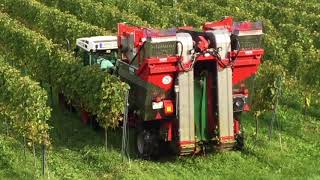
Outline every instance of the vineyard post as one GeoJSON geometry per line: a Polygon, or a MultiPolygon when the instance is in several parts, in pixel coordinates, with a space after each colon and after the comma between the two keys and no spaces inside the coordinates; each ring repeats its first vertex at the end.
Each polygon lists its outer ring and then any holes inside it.
{"type": "Polygon", "coordinates": [[[259,126],[258,122],[258,118],[256,114],[253,116],[255,117],[256,125],[256,131],[255,129],[256,139],[258,136],[258,126],[259,128],[258,124],[259,126]]]}
{"type": "Polygon", "coordinates": [[[129,143],[128,140],[128,133],[130,133],[126,130],[128,130],[128,109],[129,105],[128,101],[129,95],[129,91],[128,89],[125,93],[125,98],[124,115],[123,123],[122,136],[122,150],[121,148],[122,156],[122,161],[123,161],[125,156],[127,155],[130,163],[130,158],[128,152],[129,143]]]}
{"type": "Polygon", "coordinates": [[[8,125],[9,127],[7,120],[5,120],[6,132],[6,136],[9,136],[9,128],[8,125]]]}
{"type": "MultiPolygon", "coordinates": [[[[50,83],[49,86],[50,86],[50,101],[51,101],[51,106],[53,106],[54,105],[54,102],[53,102],[53,88],[51,82],[50,83]]],[[[51,81],[51,80],[50,80],[51,81]]]]}
{"type": "Polygon", "coordinates": [[[33,141],[32,142],[33,156],[34,160],[34,164],[35,174],[36,172],[36,154],[35,145],[33,141]]]}
{"type": "Polygon", "coordinates": [[[46,157],[46,151],[44,143],[42,145],[42,176],[45,176],[45,164],[46,160],[45,155],[46,157]]]}
{"type": "MultiPolygon", "coordinates": [[[[282,98],[283,94],[282,88],[283,84],[283,76],[280,76],[280,80],[278,81],[278,85],[277,83],[279,93],[278,94],[277,104],[279,101],[278,99],[281,98],[282,98]]],[[[282,150],[282,137],[281,132],[282,130],[281,119],[278,120],[279,137],[279,141],[281,150],[282,150]]],[[[280,118],[285,118],[285,115],[284,117],[283,112],[280,113],[282,113],[282,117],[280,118]]],[[[279,109],[282,111],[284,110],[279,109]]]]}
{"type": "Polygon", "coordinates": [[[277,111],[276,108],[274,108],[272,114],[272,118],[269,125],[269,140],[271,140],[273,128],[273,124],[276,119],[276,115],[277,111]]]}
{"type": "Polygon", "coordinates": [[[279,99],[281,95],[281,84],[283,80],[282,77],[280,77],[278,76],[275,81],[274,84],[275,91],[274,93],[274,97],[273,101],[274,103],[272,107],[273,115],[272,113],[272,118],[270,122],[269,129],[269,139],[270,141],[272,136],[273,126],[275,121],[278,121],[278,113],[279,99]]]}
{"type": "Polygon", "coordinates": [[[306,88],[303,94],[302,92],[304,99],[304,116],[308,115],[307,114],[308,108],[310,105],[310,97],[306,91],[307,91],[306,88]]]}
{"type": "MultiPolygon", "coordinates": [[[[52,86],[51,73],[51,68],[49,68],[49,78],[48,76],[49,80],[48,78],[49,81],[50,95],[51,106],[53,106],[54,105],[53,100],[53,90],[52,86]]],[[[50,59],[49,56],[48,59],[50,59]]]]}
{"type": "Polygon", "coordinates": [[[26,160],[26,138],[24,134],[23,136],[23,149],[24,157],[26,160]]]}
{"type": "MultiPolygon", "coordinates": [[[[255,95],[255,89],[256,75],[255,76],[254,74],[253,79],[250,79],[251,85],[250,84],[252,93],[251,95],[250,102],[251,100],[250,104],[253,104],[253,100],[254,102],[253,98],[255,95]]],[[[259,126],[258,117],[260,115],[260,111],[256,112],[254,112],[255,124],[256,125],[255,129],[256,127],[255,132],[256,138],[258,138],[258,130],[259,126]]]]}
{"type": "Polygon", "coordinates": [[[107,131],[107,127],[105,127],[105,151],[107,151],[108,147],[107,148],[108,140],[107,131]]]}

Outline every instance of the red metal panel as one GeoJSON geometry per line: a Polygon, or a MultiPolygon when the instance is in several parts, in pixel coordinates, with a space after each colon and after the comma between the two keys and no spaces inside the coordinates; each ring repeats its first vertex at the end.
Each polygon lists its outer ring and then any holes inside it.
{"type": "Polygon", "coordinates": [[[258,65],[260,64],[246,64],[248,65],[236,66],[234,67],[233,72],[233,84],[235,85],[240,83],[246,79],[250,77],[254,74],[255,74],[258,69],[258,65]]]}
{"type": "Polygon", "coordinates": [[[177,60],[177,57],[169,57],[164,61],[163,59],[159,58],[150,58],[145,60],[144,62],[137,71],[137,75],[141,77],[144,80],[167,91],[173,88],[174,78],[175,78],[174,73],[177,72],[177,68],[176,64],[177,60]]]}
{"type": "Polygon", "coordinates": [[[203,30],[205,31],[214,29],[218,29],[227,28],[231,33],[233,23],[233,19],[232,17],[228,17],[220,21],[216,22],[208,22],[203,25],[203,30]]]}

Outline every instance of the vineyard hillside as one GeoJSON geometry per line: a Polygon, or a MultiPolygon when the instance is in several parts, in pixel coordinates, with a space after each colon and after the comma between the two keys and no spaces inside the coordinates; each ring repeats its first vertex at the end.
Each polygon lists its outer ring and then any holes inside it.
{"type": "MultiPolygon", "coordinates": [[[[0,0],[0,179],[226,179],[320,179],[320,30],[320,2],[316,0],[301,1],[297,0],[269,0],[263,1],[249,0],[118,0],[0,0]],[[245,135],[245,149],[240,151],[217,152],[192,156],[179,157],[168,155],[155,160],[143,160],[130,152],[124,158],[122,150],[121,127],[125,105],[125,97],[130,87],[119,78],[101,70],[98,66],[84,66],[73,50],[78,37],[116,35],[118,22],[153,28],[167,28],[185,26],[192,26],[198,29],[202,28],[203,23],[215,21],[230,15],[237,21],[261,21],[263,25],[262,45],[265,51],[260,69],[256,75],[245,82],[250,91],[251,112],[242,114],[242,124],[245,135]],[[81,122],[82,112],[93,112],[98,122],[85,125],[81,122]],[[69,100],[64,104],[60,104],[61,97],[69,100]]],[[[131,139],[128,146],[134,146],[131,139]]]]}

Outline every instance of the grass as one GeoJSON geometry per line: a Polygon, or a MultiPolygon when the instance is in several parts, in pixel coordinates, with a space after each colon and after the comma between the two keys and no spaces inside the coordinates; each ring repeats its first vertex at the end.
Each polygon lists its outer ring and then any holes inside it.
{"type": "MultiPolygon", "coordinates": [[[[260,127],[258,137],[255,136],[255,123],[250,114],[244,115],[243,119],[246,135],[246,149],[242,152],[234,151],[219,153],[213,153],[205,155],[183,157],[163,158],[157,161],[149,161],[132,158],[130,162],[122,158],[120,152],[120,139],[118,130],[109,130],[109,151],[104,151],[104,136],[102,131],[95,131],[81,123],[79,115],[62,111],[54,106],[52,121],[53,128],[51,132],[53,147],[48,153],[47,162],[48,167],[46,177],[52,179],[280,179],[284,178],[311,179],[320,179],[320,139],[320,119],[319,112],[304,116],[301,110],[288,107],[286,111],[286,118],[280,121],[282,129],[276,128],[270,141],[268,135],[269,115],[260,120],[260,127]]],[[[36,168],[34,164],[34,160],[32,152],[28,149],[25,156],[22,143],[6,135],[3,127],[0,136],[0,179],[32,179],[41,178],[40,174],[41,170],[40,151],[37,148],[36,168]]]]}

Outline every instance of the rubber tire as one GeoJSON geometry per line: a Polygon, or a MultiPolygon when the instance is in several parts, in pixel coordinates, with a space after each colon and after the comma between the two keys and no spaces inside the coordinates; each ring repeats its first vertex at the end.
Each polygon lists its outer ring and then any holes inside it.
{"type": "Polygon", "coordinates": [[[159,145],[155,134],[153,131],[149,130],[138,130],[137,134],[136,135],[136,150],[139,157],[140,158],[145,159],[149,159],[157,157],[158,153],[158,149],[159,145]]]}
{"type": "Polygon", "coordinates": [[[245,146],[245,144],[244,133],[242,132],[241,134],[237,134],[236,138],[236,142],[235,149],[238,150],[244,150],[245,146]]]}

